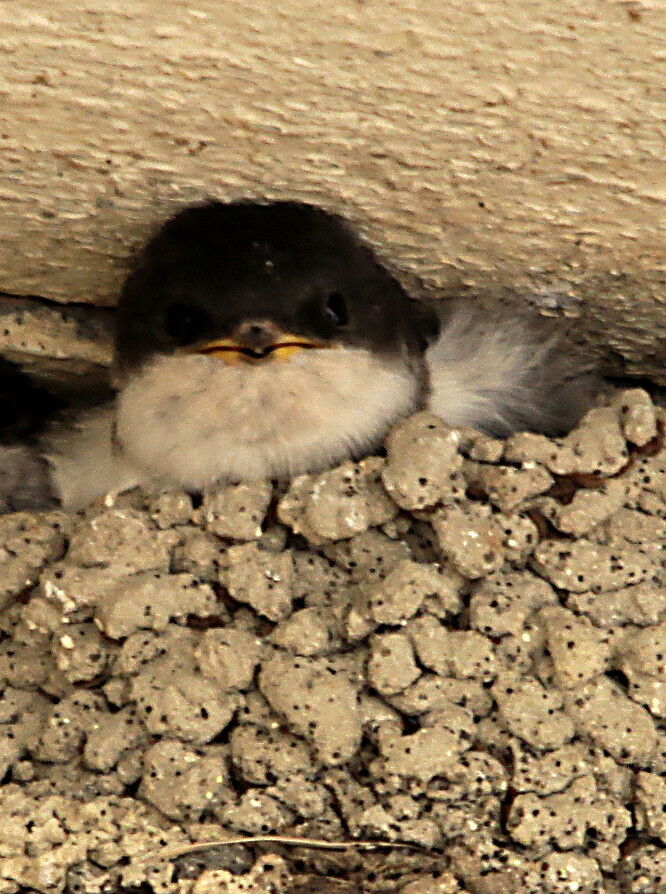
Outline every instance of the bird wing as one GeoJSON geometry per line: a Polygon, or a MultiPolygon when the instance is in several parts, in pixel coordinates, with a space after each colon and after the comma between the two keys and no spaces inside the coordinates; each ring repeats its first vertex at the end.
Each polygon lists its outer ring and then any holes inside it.
{"type": "Polygon", "coordinates": [[[78,417],[74,422],[54,426],[41,439],[42,450],[50,467],[55,489],[63,508],[75,511],[88,504],[91,500],[108,493],[117,493],[146,482],[144,473],[113,449],[113,404],[109,403],[78,417]]]}
{"type": "Polygon", "coordinates": [[[520,429],[555,435],[569,431],[592,403],[600,382],[590,361],[581,358],[566,342],[552,322],[527,310],[522,314],[503,309],[492,311],[477,305],[456,303],[452,310],[444,304],[442,311],[443,321],[439,337],[426,353],[430,377],[429,409],[452,426],[471,426],[502,438],[520,429]]]}

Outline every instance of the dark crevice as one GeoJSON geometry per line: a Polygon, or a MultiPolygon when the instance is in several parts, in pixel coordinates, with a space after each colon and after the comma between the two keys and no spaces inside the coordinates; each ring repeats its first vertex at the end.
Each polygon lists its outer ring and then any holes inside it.
{"type": "Polygon", "coordinates": [[[31,294],[17,294],[0,291],[0,300],[5,299],[17,302],[28,302],[52,311],[65,313],[71,310],[87,312],[94,316],[96,313],[101,318],[107,318],[110,322],[115,315],[115,308],[106,306],[100,306],[92,303],[71,301],[63,302],[37,295],[31,294]]]}

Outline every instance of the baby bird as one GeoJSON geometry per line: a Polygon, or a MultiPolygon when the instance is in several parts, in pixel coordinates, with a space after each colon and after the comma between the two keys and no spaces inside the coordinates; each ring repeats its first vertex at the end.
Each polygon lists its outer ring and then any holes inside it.
{"type": "Polygon", "coordinates": [[[411,299],[398,282],[341,219],[314,206],[292,202],[213,202],[185,209],[168,221],[145,246],[124,286],[118,307],[114,370],[115,400],[69,423],[51,426],[34,447],[0,447],[0,491],[10,489],[19,463],[21,480],[33,474],[49,484],[29,489],[29,497],[3,494],[8,508],[28,508],[55,503],[74,510],[105,493],[135,486],[180,486],[193,492],[219,482],[266,478],[285,479],[366,455],[379,447],[392,424],[419,409],[430,409],[452,426],[472,426],[501,437],[523,429],[554,435],[569,430],[591,402],[595,381],[587,365],[567,353],[538,319],[488,314],[465,305],[429,304],[411,299]]]}

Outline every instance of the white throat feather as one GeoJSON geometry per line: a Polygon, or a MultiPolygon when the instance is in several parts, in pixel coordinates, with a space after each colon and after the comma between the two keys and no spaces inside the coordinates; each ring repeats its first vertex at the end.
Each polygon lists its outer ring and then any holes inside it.
{"type": "Polygon", "coordinates": [[[342,347],[305,351],[286,361],[250,366],[228,366],[213,358],[197,355],[157,356],[129,380],[118,394],[115,437],[124,457],[155,477],[189,488],[202,488],[217,481],[290,477],[299,473],[322,469],[351,457],[361,456],[381,441],[393,423],[418,408],[422,395],[418,377],[405,358],[387,359],[362,349],[342,347]]]}

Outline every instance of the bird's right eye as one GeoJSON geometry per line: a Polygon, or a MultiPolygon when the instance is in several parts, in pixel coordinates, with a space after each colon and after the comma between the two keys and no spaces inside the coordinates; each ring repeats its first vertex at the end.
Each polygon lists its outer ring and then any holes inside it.
{"type": "Polygon", "coordinates": [[[334,291],[329,295],[324,309],[327,317],[336,327],[342,328],[348,324],[349,320],[349,315],[347,303],[344,295],[338,291],[334,291]]]}
{"type": "Polygon", "coordinates": [[[166,308],[164,326],[166,333],[177,345],[184,346],[194,343],[204,335],[211,322],[209,315],[202,309],[195,305],[184,303],[173,303],[166,308]]]}

